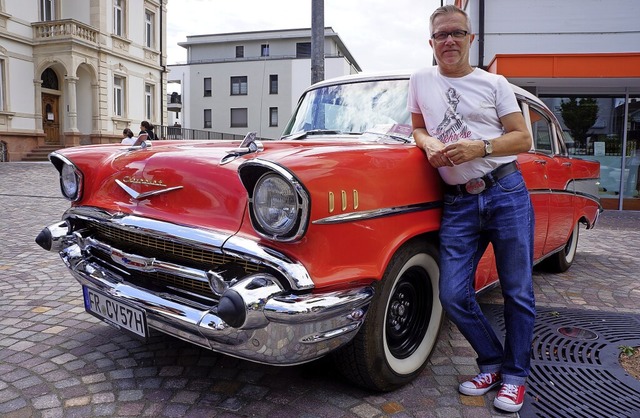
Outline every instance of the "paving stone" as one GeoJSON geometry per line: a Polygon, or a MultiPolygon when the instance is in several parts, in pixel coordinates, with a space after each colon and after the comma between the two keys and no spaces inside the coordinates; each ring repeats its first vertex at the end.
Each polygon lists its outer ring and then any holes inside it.
{"type": "Polygon", "coordinates": [[[368,404],[364,403],[351,408],[350,407],[350,411],[357,415],[358,417],[367,418],[371,418],[376,417],[380,415],[382,411],[368,404]]]}
{"type": "Polygon", "coordinates": [[[46,395],[36,398],[32,400],[33,406],[37,409],[42,410],[60,406],[61,403],[56,394],[49,394],[51,395],[46,395]]]}

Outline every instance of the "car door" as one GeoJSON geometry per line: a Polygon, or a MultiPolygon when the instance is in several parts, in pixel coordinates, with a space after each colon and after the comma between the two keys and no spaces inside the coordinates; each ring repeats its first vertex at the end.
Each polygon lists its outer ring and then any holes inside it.
{"type": "Polygon", "coordinates": [[[531,197],[534,208],[535,219],[534,242],[534,259],[539,259],[544,253],[550,215],[550,190],[548,174],[548,166],[553,164],[552,158],[551,135],[550,121],[537,110],[526,103],[522,103],[523,113],[530,129],[533,140],[533,147],[531,151],[518,156],[518,161],[531,197]]]}
{"type": "Polygon", "coordinates": [[[575,192],[574,188],[572,160],[568,155],[566,148],[563,144],[562,132],[555,119],[545,115],[543,109],[533,109],[544,118],[542,124],[549,124],[553,152],[546,165],[548,180],[550,191],[548,229],[544,250],[545,254],[552,252],[564,246],[575,225],[574,216],[575,192]]]}
{"type": "Polygon", "coordinates": [[[540,170],[532,169],[538,177],[534,180],[537,184],[536,196],[534,200],[534,207],[536,207],[536,245],[534,250],[536,258],[543,256],[561,247],[565,244],[573,225],[573,200],[571,160],[568,156],[566,150],[558,136],[561,132],[557,126],[553,117],[544,109],[534,104],[529,104],[528,110],[535,152],[533,162],[540,170]],[[547,191],[542,192],[542,186],[547,191]]]}

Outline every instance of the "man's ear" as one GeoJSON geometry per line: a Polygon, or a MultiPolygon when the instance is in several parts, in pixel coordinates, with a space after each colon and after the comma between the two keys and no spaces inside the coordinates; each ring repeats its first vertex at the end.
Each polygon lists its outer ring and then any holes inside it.
{"type": "Polygon", "coordinates": [[[475,34],[470,34],[470,44],[472,44],[472,42],[473,42],[475,38],[475,34]]]}

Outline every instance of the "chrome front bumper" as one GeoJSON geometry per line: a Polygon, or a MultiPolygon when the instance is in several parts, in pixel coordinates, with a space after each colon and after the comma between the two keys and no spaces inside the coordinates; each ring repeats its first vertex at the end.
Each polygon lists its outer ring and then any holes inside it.
{"type": "Polygon", "coordinates": [[[43,248],[57,252],[80,284],[103,293],[114,299],[145,312],[148,327],[215,351],[244,359],[272,365],[293,365],[317,359],[347,343],[353,338],[365,319],[367,309],[373,295],[373,288],[368,286],[325,293],[304,293],[285,290],[274,277],[264,273],[252,274],[225,288],[220,298],[221,303],[225,298],[232,302],[240,303],[244,314],[241,320],[233,326],[221,319],[218,310],[223,308],[220,303],[211,306],[185,299],[179,295],[155,291],[127,282],[126,274],[93,258],[84,248],[86,244],[81,236],[69,233],[64,222],[55,224],[43,230],[49,242],[48,247],[39,242],[43,248]]]}

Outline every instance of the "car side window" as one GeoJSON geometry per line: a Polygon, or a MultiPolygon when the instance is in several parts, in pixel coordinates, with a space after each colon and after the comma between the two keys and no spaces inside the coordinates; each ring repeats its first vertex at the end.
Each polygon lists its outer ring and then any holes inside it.
{"type": "Polygon", "coordinates": [[[553,133],[550,120],[539,111],[531,107],[529,108],[532,131],[534,147],[535,151],[547,154],[553,154],[553,142],[552,144],[553,133]]]}

